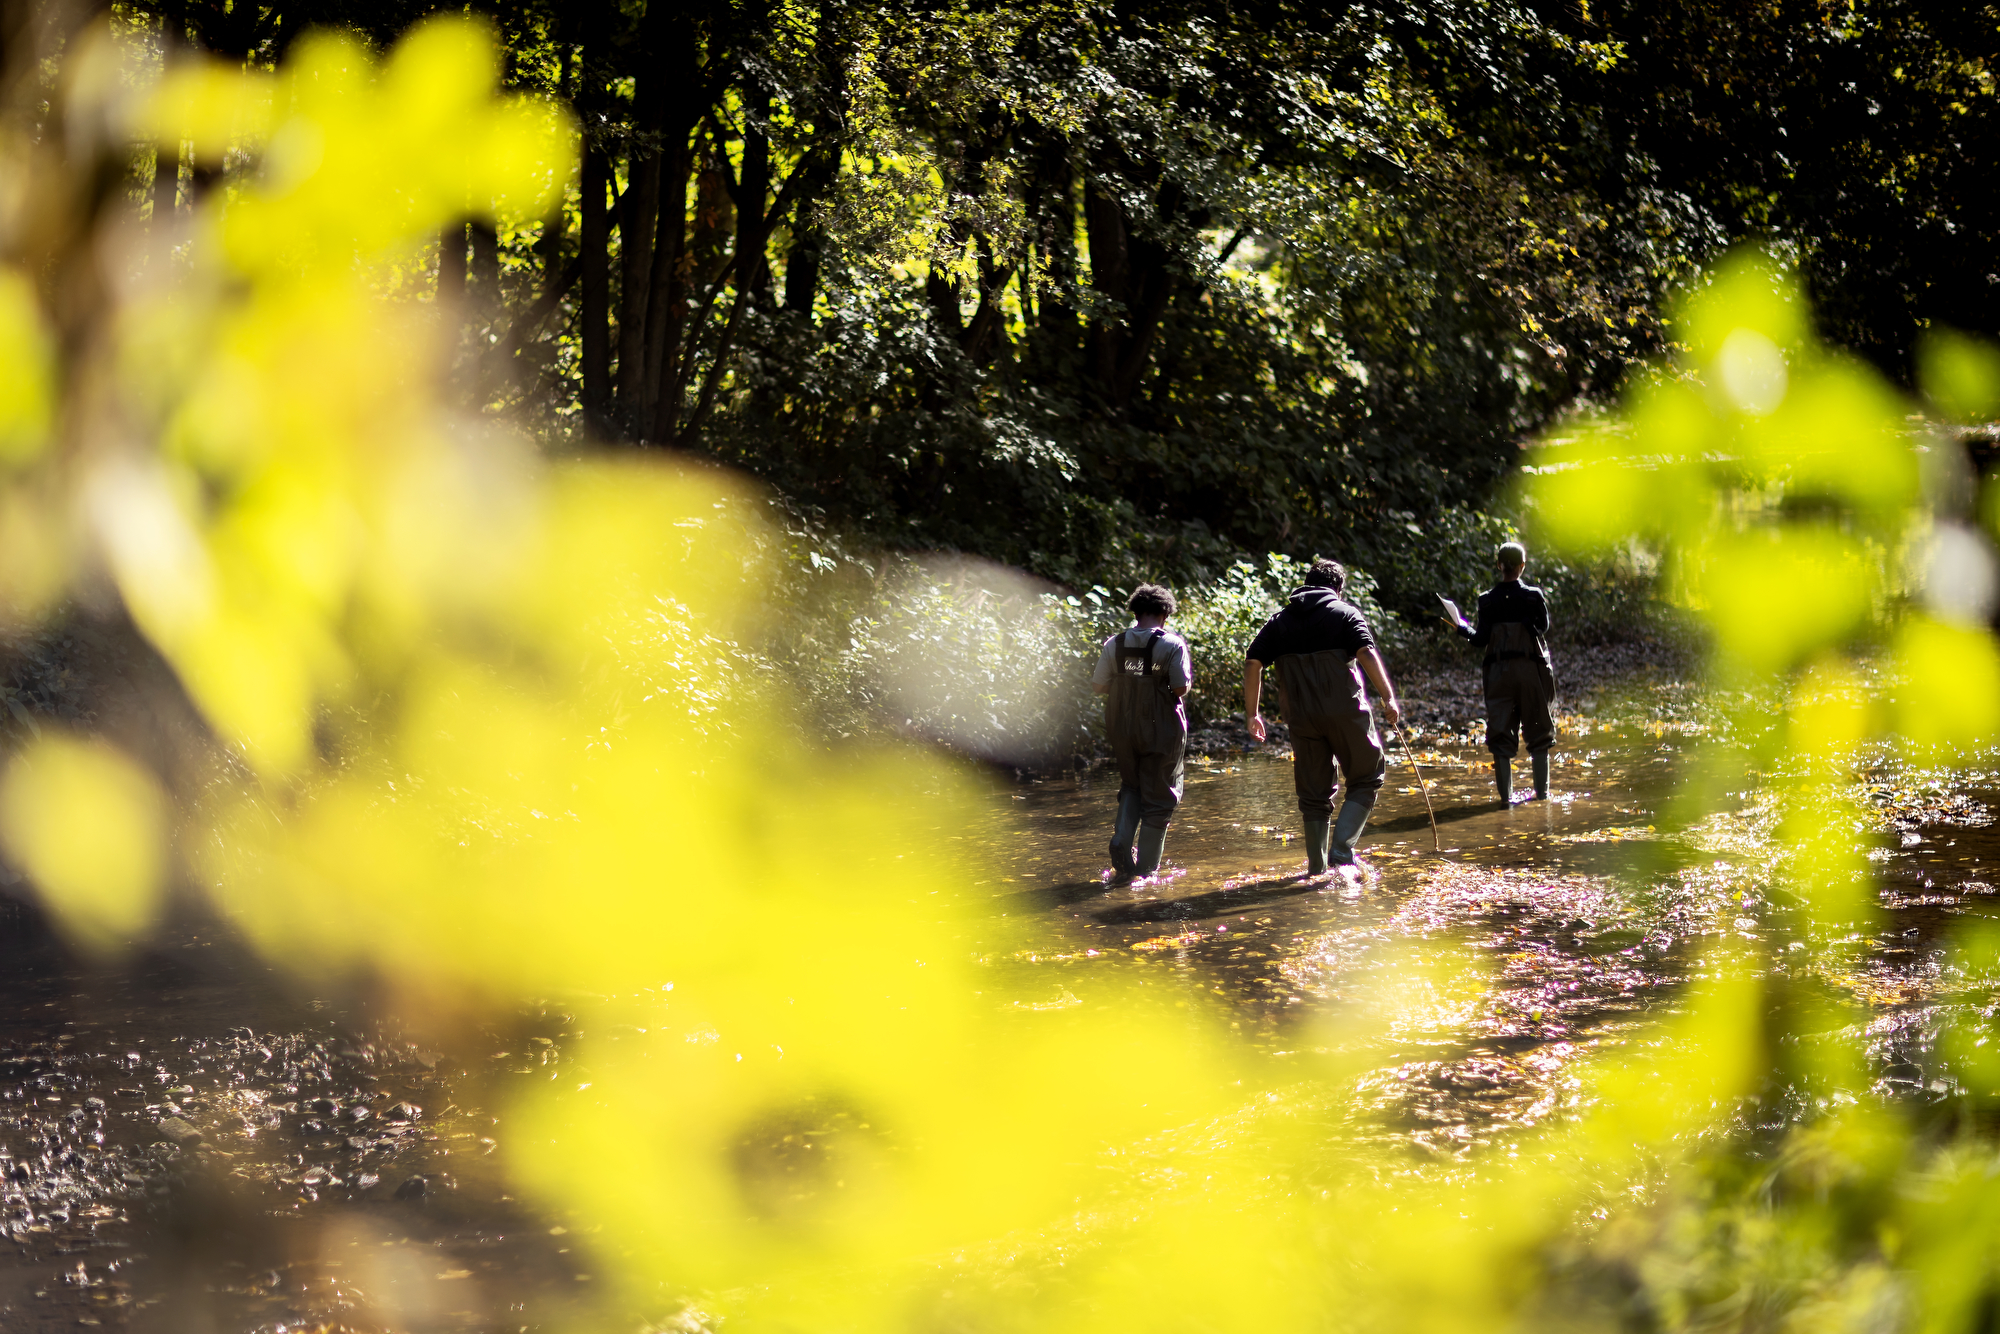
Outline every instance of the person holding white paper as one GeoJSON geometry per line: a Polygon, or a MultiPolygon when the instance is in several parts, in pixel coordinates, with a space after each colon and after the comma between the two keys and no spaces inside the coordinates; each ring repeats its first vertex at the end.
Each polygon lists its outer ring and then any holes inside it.
{"type": "Polygon", "coordinates": [[[1493,757],[1493,770],[1500,801],[1512,801],[1511,764],[1524,738],[1531,758],[1535,799],[1549,798],[1549,750],[1556,734],[1551,710],[1555,685],[1545,639],[1551,622],[1544,591],[1520,581],[1528,559],[1524,545],[1510,541],[1499,548],[1496,557],[1498,582],[1478,599],[1476,626],[1467,623],[1451,600],[1442,598],[1445,622],[1475,646],[1486,648],[1483,666],[1487,721],[1486,744],[1493,757]]]}

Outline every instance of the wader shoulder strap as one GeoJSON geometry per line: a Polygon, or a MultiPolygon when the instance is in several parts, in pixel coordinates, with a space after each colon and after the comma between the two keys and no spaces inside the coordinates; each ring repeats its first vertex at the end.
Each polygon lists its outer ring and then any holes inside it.
{"type": "Polygon", "coordinates": [[[1117,644],[1117,674],[1122,677],[1151,677],[1159,673],[1160,667],[1155,660],[1155,651],[1164,637],[1164,631],[1156,628],[1143,646],[1135,648],[1126,645],[1122,631],[1117,644]]]}

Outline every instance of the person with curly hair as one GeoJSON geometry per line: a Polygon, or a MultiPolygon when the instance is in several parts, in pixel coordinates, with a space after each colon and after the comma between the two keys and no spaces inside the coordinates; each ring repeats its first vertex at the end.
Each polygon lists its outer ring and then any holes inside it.
{"type": "Polygon", "coordinates": [[[1165,626],[1178,607],[1173,594],[1163,586],[1147,583],[1135,589],[1127,602],[1136,624],[1105,641],[1092,680],[1094,692],[1106,697],[1108,733],[1119,768],[1121,785],[1110,855],[1119,880],[1152,874],[1159,869],[1167,830],[1182,796],[1187,723],[1183,702],[1191,682],[1191,657],[1187,641],[1165,626]]]}

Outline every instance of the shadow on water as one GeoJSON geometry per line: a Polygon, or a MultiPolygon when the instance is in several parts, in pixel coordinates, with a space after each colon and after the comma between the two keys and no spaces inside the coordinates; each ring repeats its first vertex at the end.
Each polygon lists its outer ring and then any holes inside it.
{"type": "Polygon", "coordinates": [[[1321,893],[1338,886],[1336,877],[1328,875],[1309,877],[1299,874],[1250,882],[1185,898],[1137,901],[1114,906],[1091,914],[1095,921],[1108,925],[1197,920],[1221,916],[1246,908],[1308,894],[1321,893]]]}
{"type": "MultiPolygon", "coordinates": [[[[1487,815],[1498,814],[1508,808],[1496,799],[1487,802],[1456,806],[1435,811],[1436,825],[1445,826],[1487,815]]],[[[1370,822],[1370,832],[1379,837],[1386,834],[1419,832],[1429,830],[1432,823],[1430,815],[1420,812],[1412,816],[1401,816],[1386,820],[1370,822]]]]}
{"type": "Polygon", "coordinates": [[[1070,906],[1098,898],[1120,887],[1115,882],[1099,879],[1090,879],[1013,893],[999,900],[1001,915],[1043,912],[1051,909],[1070,906]]]}

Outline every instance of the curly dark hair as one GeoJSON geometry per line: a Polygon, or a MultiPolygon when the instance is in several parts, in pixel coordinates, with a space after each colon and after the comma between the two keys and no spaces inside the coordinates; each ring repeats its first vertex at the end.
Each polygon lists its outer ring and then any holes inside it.
{"type": "Polygon", "coordinates": [[[1166,617],[1173,615],[1177,609],[1177,602],[1173,593],[1164,586],[1147,583],[1136,587],[1128,599],[1128,608],[1134,616],[1151,615],[1166,617]]]}
{"type": "Polygon", "coordinates": [[[1305,579],[1305,585],[1309,587],[1326,587],[1338,592],[1343,591],[1347,573],[1344,566],[1332,559],[1320,558],[1313,562],[1305,579]]]}

